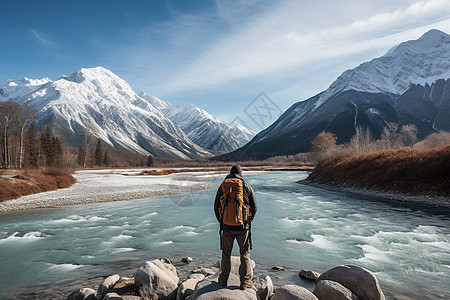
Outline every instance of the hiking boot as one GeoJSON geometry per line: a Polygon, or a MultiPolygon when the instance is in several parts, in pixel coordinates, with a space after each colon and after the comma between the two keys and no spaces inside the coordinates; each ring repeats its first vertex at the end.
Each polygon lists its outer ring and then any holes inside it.
{"type": "Polygon", "coordinates": [[[218,283],[222,286],[227,286],[227,280],[224,280],[219,277],[218,279],[218,283]]]}
{"type": "Polygon", "coordinates": [[[246,283],[241,283],[240,287],[238,287],[242,290],[245,290],[247,288],[251,288],[253,285],[252,281],[250,281],[246,283]]]}

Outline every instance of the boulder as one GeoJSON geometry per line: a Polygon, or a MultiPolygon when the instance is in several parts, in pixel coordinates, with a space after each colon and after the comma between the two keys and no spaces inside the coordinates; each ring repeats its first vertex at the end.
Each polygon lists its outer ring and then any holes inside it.
{"type": "Polygon", "coordinates": [[[214,275],[219,271],[219,269],[215,267],[209,268],[203,268],[199,267],[199,268],[192,270],[192,273],[197,274],[201,274],[205,276],[209,276],[214,275]]]}
{"type": "Polygon", "coordinates": [[[198,279],[196,280],[200,281],[204,279],[205,279],[206,276],[203,274],[192,274],[192,275],[188,277],[191,279],[198,279]]]}
{"type": "Polygon", "coordinates": [[[306,289],[302,287],[295,285],[286,285],[276,289],[274,294],[271,299],[272,300],[318,300],[318,298],[312,293],[306,289]]]}
{"type": "Polygon", "coordinates": [[[269,275],[263,275],[256,278],[253,278],[253,286],[252,288],[256,291],[258,300],[267,300],[273,295],[274,289],[272,281],[269,275]]]}
{"type": "MultiPolygon", "coordinates": [[[[238,276],[239,276],[240,258],[240,256],[231,256],[231,268],[230,273],[232,273],[238,276]]],[[[253,269],[255,268],[256,264],[252,259],[250,259],[251,273],[253,278],[253,269]]],[[[218,260],[214,266],[215,267],[220,269],[221,265],[221,260],[218,260]]]]}
{"type": "Polygon", "coordinates": [[[250,288],[243,290],[239,290],[240,281],[239,277],[234,274],[230,273],[228,281],[228,286],[226,287],[221,286],[217,281],[218,277],[218,273],[216,276],[208,277],[202,281],[198,282],[192,295],[185,299],[189,300],[214,300],[218,299],[235,300],[258,300],[255,289],[250,288]]]}
{"type": "Polygon", "coordinates": [[[97,299],[102,299],[111,288],[120,280],[120,276],[117,274],[116,274],[108,277],[100,283],[100,284],[97,291],[97,299]]]}
{"type": "Polygon", "coordinates": [[[103,300],[123,300],[123,298],[119,295],[116,293],[108,293],[104,296],[103,300]]]}
{"type": "Polygon", "coordinates": [[[122,295],[123,300],[142,300],[143,298],[139,296],[131,295],[122,295]]]}
{"type": "Polygon", "coordinates": [[[96,300],[96,294],[95,290],[88,288],[81,288],[71,293],[66,299],[69,300],[96,300]]]}
{"type": "Polygon", "coordinates": [[[182,257],[182,262],[187,263],[189,263],[193,261],[194,260],[190,257],[184,257],[183,259],[182,257]]]}
{"type": "Polygon", "coordinates": [[[326,300],[330,299],[337,300],[359,300],[359,297],[354,294],[348,289],[337,282],[328,280],[321,280],[316,283],[313,293],[320,300],[326,300]]]}
{"type": "Polygon", "coordinates": [[[183,300],[187,297],[193,294],[193,292],[196,286],[199,281],[204,279],[205,277],[204,275],[200,274],[192,274],[195,275],[200,275],[204,277],[201,279],[197,276],[193,278],[190,278],[185,281],[179,285],[176,299],[179,300],[183,300]]]}
{"type": "Polygon", "coordinates": [[[351,291],[361,299],[364,300],[385,300],[385,297],[380,287],[377,279],[374,274],[370,271],[364,268],[358,266],[352,265],[340,265],[342,266],[337,266],[327,271],[320,276],[319,275],[318,281],[323,280],[329,280],[334,281],[339,283],[351,291]]]}
{"type": "Polygon", "coordinates": [[[276,272],[285,271],[285,268],[282,266],[275,266],[271,268],[271,271],[276,272]]]}
{"type": "Polygon", "coordinates": [[[136,271],[134,276],[136,284],[139,288],[139,293],[145,300],[162,298],[165,299],[175,299],[176,297],[179,280],[176,269],[172,264],[166,261],[156,260],[148,261],[136,271]]]}
{"type": "Polygon", "coordinates": [[[301,270],[299,274],[299,277],[306,280],[312,281],[316,281],[320,275],[320,273],[314,271],[308,270],[301,270]]]}
{"type": "Polygon", "coordinates": [[[137,293],[137,289],[134,278],[122,278],[109,290],[112,292],[119,293],[117,294],[124,295],[134,295],[137,293]]]}

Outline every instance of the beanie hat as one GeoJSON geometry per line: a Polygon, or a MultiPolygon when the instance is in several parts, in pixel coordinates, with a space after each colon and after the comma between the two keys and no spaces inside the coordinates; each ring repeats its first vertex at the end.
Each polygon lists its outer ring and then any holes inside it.
{"type": "Polygon", "coordinates": [[[231,168],[230,173],[234,174],[237,174],[242,175],[242,169],[240,165],[235,165],[231,168]]]}

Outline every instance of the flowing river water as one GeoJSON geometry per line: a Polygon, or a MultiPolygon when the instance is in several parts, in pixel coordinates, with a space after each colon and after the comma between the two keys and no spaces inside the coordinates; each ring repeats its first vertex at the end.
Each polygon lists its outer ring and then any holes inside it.
{"type": "MultiPolygon", "coordinates": [[[[440,209],[332,192],[295,183],[307,177],[307,172],[293,172],[273,172],[245,178],[254,188],[258,204],[258,212],[252,226],[253,248],[251,254],[257,265],[255,274],[270,274],[276,286],[287,283],[298,284],[312,290],[313,285],[300,279],[297,274],[302,268],[323,272],[339,264],[355,264],[366,268],[375,273],[388,299],[450,299],[450,213],[448,209],[440,209]],[[273,265],[283,265],[287,271],[275,273],[269,272],[273,265]]],[[[132,276],[136,268],[146,260],[168,257],[178,261],[185,256],[194,257],[194,264],[187,266],[178,265],[180,271],[189,271],[200,265],[209,267],[220,258],[218,235],[219,226],[215,219],[212,207],[216,190],[210,189],[192,193],[135,200],[70,206],[4,214],[0,215],[0,299],[64,299],[72,290],[82,287],[93,287],[103,279],[98,276],[118,273],[124,276],[132,276]]]]}

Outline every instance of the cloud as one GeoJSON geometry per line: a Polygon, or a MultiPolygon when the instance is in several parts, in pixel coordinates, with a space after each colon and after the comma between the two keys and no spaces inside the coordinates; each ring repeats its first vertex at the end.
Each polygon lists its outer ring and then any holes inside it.
{"type": "MultiPolygon", "coordinates": [[[[288,1],[274,10],[264,11],[258,11],[256,15],[250,17],[255,21],[211,45],[187,65],[178,69],[176,74],[165,88],[169,89],[173,92],[201,88],[209,88],[222,85],[239,80],[270,75],[275,76],[286,69],[298,68],[305,64],[311,64],[319,60],[351,55],[356,53],[387,46],[382,42],[388,40],[397,43],[401,41],[402,35],[397,33],[440,20],[449,19],[450,7],[450,1],[442,0],[434,0],[425,2],[417,2],[405,7],[400,7],[391,12],[377,12],[373,15],[354,20],[347,25],[333,24],[325,28],[319,28],[306,32],[302,28],[302,3],[295,1],[288,1]],[[389,38],[390,35],[397,38],[389,38]]],[[[222,11],[219,15],[228,15],[222,11]]]]}
{"type": "Polygon", "coordinates": [[[416,38],[434,26],[442,30],[450,30],[450,0],[413,1],[409,0],[394,1],[382,0],[376,2],[332,1],[318,0],[313,3],[294,0],[279,1],[217,1],[215,10],[207,10],[191,14],[172,11],[172,19],[156,23],[141,28],[129,28],[123,32],[127,42],[104,49],[116,48],[109,60],[120,60],[127,80],[161,97],[201,92],[209,92],[227,88],[231,85],[273,81],[280,82],[287,78],[292,82],[293,78],[301,78],[303,69],[315,71],[313,65],[328,62],[330,70],[337,61],[353,56],[353,64],[380,55],[394,45],[408,39],[416,38]]]}
{"type": "Polygon", "coordinates": [[[34,29],[30,29],[29,31],[35,40],[40,46],[45,47],[51,46],[55,44],[50,38],[43,33],[39,31],[34,29]]]}

